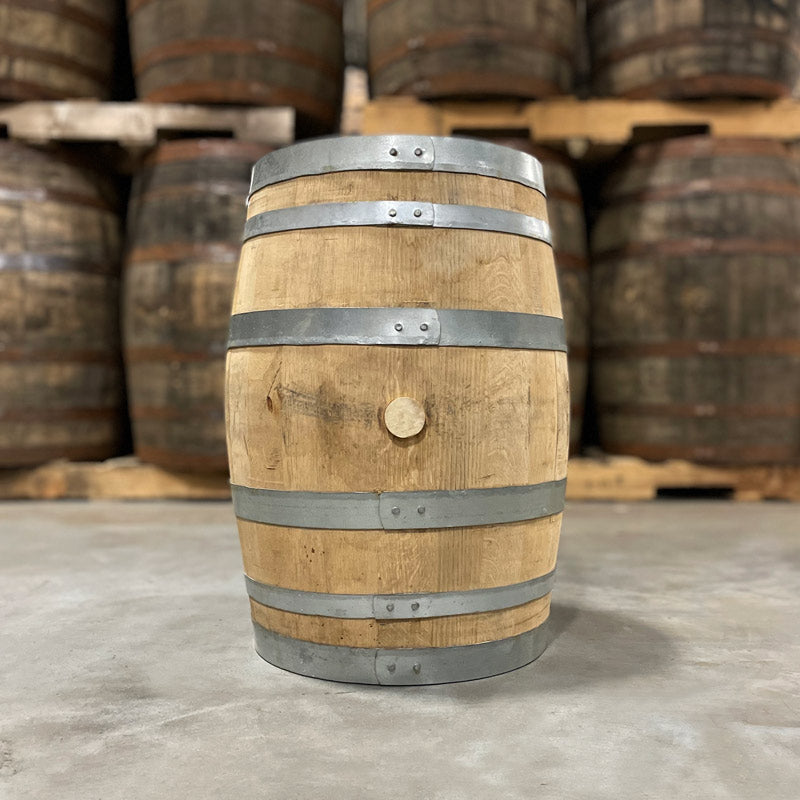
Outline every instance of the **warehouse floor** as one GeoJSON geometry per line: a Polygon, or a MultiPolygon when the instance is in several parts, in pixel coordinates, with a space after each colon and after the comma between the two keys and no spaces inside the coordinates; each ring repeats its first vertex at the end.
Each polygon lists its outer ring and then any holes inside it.
{"type": "Polygon", "coordinates": [[[280,800],[483,799],[755,798],[797,800],[800,776],[800,505],[667,501],[646,504],[571,504],[567,509],[552,619],[552,643],[538,663],[505,676],[466,684],[396,689],[330,683],[283,673],[254,655],[232,510],[227,503],[0,503],[0,598],[3,620],[0,649],[0,787],[1,800],[50,797],[111,800],[136,798],[264,798],[280,800]]]}

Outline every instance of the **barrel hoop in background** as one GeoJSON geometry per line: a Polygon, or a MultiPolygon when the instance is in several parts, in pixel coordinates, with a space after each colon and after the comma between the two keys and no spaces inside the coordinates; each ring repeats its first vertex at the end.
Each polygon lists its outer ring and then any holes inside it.
{"type": "Polygon", "coordinates": [[[416,308],[308,308],[304,309],[280,309],[240,313],[232,315],[228,348],[290,345],[410,345],[480,347],[538,350],[568,351],[562,318],[526,313],[477,310],[416,308]]]}
{"type": "Polygon", "coordinates": [[[300,177],[341,172],[373,170],[439,172],[469,174],[496,178],[522,184],[545,195],[542,167],[538,160],[526,153],[491,143],[475,140],[405,135],[343,138],[303,142],[269,153],[256,163],[252,173],[250,195],[265,187],[300,177]]]}
{"type": "Polygon", "coordinates": [[[325,593],[292,589],[264,584],[244,575],[249,597],[259,604],[299,614],[351,619],[397,620],[449,616],[495,611],[513,607],[540,599],[551,592],[555,579],[555,569],[546,574],[523,582],[505,586],[458,591],[372,595],[368,594],[345,594],[325,593]]]}
{"type": "Polygon", "coordinates": [[[448,491],[444,490],[384,492],[324,492],[271,490],[231,484],[235,513],[238,518],[266,524],[289,527],[337,530],[382,530],[401,531],[503,524],[541,518],[560,513],[564,510],[566,479],[536,484],[448,491]]]}
{"type": "Polygon", "coordinates": [[[268,630],[254,622],[255,644],[257,653],[270,663],[296,673],[318,678],[358,683],[388,685],[418,685],[470,680],[511,671],[531,662],[543,653],[548,642],[547,623],[514,637],[483,643],[450,647],[385,649],[359,648],[321,644],[286,637],[268,630]]]}
{"type": "Polygon", "coordinates": [[[355,226],[382,226],[427,227],[485,231],[524,236],[552,245],[549,225],[541,219],[517,212],[487,207],[407,201],[326,203],[286,208],[259,213],[246,221],[243,242],[261,235],[297,230],[355,226]]]}

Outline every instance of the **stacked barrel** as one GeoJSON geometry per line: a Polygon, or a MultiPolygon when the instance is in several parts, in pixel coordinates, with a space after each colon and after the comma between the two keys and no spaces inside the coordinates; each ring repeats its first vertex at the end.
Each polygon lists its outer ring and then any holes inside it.
{"type": "MultiPolygon", "coordinates": [[[[64,147],[35,147],[0,139],[0,468],[37,464],[54,458],[99,459],[118,454],[124,437],[124,397],[119,341],[117,305],[120,249],[119,198],[115,181],[64,147]]],[[[117,7],[106,0],[54,3],[19,0],[0,0],[0,102],[81,98],[107,99],[110,94],[117,7]]]]}
{"type": "MultiPolygon", "coordinates": [[[[787,463],[800,461],[800,232],[800,176],[797,162],[784,144],[772,140],[715,138],[707,135],[686,137],[632,147],[609,167],[592,233],[594,334],[594,389],[601,445],[607,451],[659,460],[676,457],[721,464],[787,463]]],[[[596,94],[672,100],[721,98],[775,98],[791,93],[800,76],[799,4],[709,0],[588,0],[588,27],[596,94]]]]}
{"type": "MultiPolygon", "coordinates": [[[[223,390],[225,345],[251,167],[269,149],[261,144],[202,138],[164,142],[146,159],[134,180],[128,219],[128,240],[123,301],[124,337],[129,402],[135,453],[141,460],[178,470],[224,471],[226,467],[223,390]]],[[[290,106],[296,111],[298,135],[333,132],[338,122],[343,71],[342,0],[241,0],[233,6],[214,0],[127,0],[136,93],[144,101],[259,106],[290,106]]]]}

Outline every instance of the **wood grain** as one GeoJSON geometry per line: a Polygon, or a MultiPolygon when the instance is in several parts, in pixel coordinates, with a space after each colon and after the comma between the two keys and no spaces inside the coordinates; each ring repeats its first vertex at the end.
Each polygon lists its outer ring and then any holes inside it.
{"type": "Polygon", "coordinates": [[[500,640],[524,633],[540,626],[549,616],[550,594],[523,605],[497,611],[446,617],[406,620],[345,619],[297,614],[269,607],[250,600],[252,619],[265,628],[281,635],[300,640],[339,646],[369,648],[419,648],[460,646],[500,640]]]}

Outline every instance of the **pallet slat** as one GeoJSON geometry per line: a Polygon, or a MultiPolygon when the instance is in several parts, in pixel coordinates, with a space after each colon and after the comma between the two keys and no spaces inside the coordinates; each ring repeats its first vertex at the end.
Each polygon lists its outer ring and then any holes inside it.
{"type": "MultiPolygon", "coordinates": [[[[571,458],[569,465],[567,492],[568,500],[640,501],[656,498],[659,489],[720,489],[732,491],[734,499],[742,501],[773,499],[800,501],[800,466],[772,466],[737,468],[709,467],[676,460],[653,464],[634,457],[571,458]]],[[[15,470],[0,470],[0,500],[23,499],[99,499],[132,500],[181,499],[225,500],[230,497],[227,475],[175,472],[139,462],[135,457],[122,457],[98,463],[56,461],[33,469],[15,470]]]]}
{"type": "Polygon", "coordinates": [[[574,157],[581,157],[594,148],[619,148],[630,141],[643,129],[697,129],[721,137],[761,137],[790,141],[800,138],[800,101],[783,99],[774,102],[754,101],[673,102],[614,99],[579,100],[570,96],[527,103],[424,102],[411,97],[392,97],[373,100],[365,107],[363,129],[364,134],[407,133],[425,135],[449,135],[463,131],[506,130],[528,131],[533,141],[566,146],[574,157]]]}
{"type": "Polygon", "coordinates": [[[115,142],[127,147],[148,147],[156,144],[162,131],[226,133],[237,139],[263,143],[277,146],[291,143],[294,139],[294,110],[290,108],[222,108],[194,105],[128,102],[106,102],[72,100],[53,102],[25,102],[0,107],[0,125],[5,126],[9,137],[40,144],[51,141],[115,142]]]}

